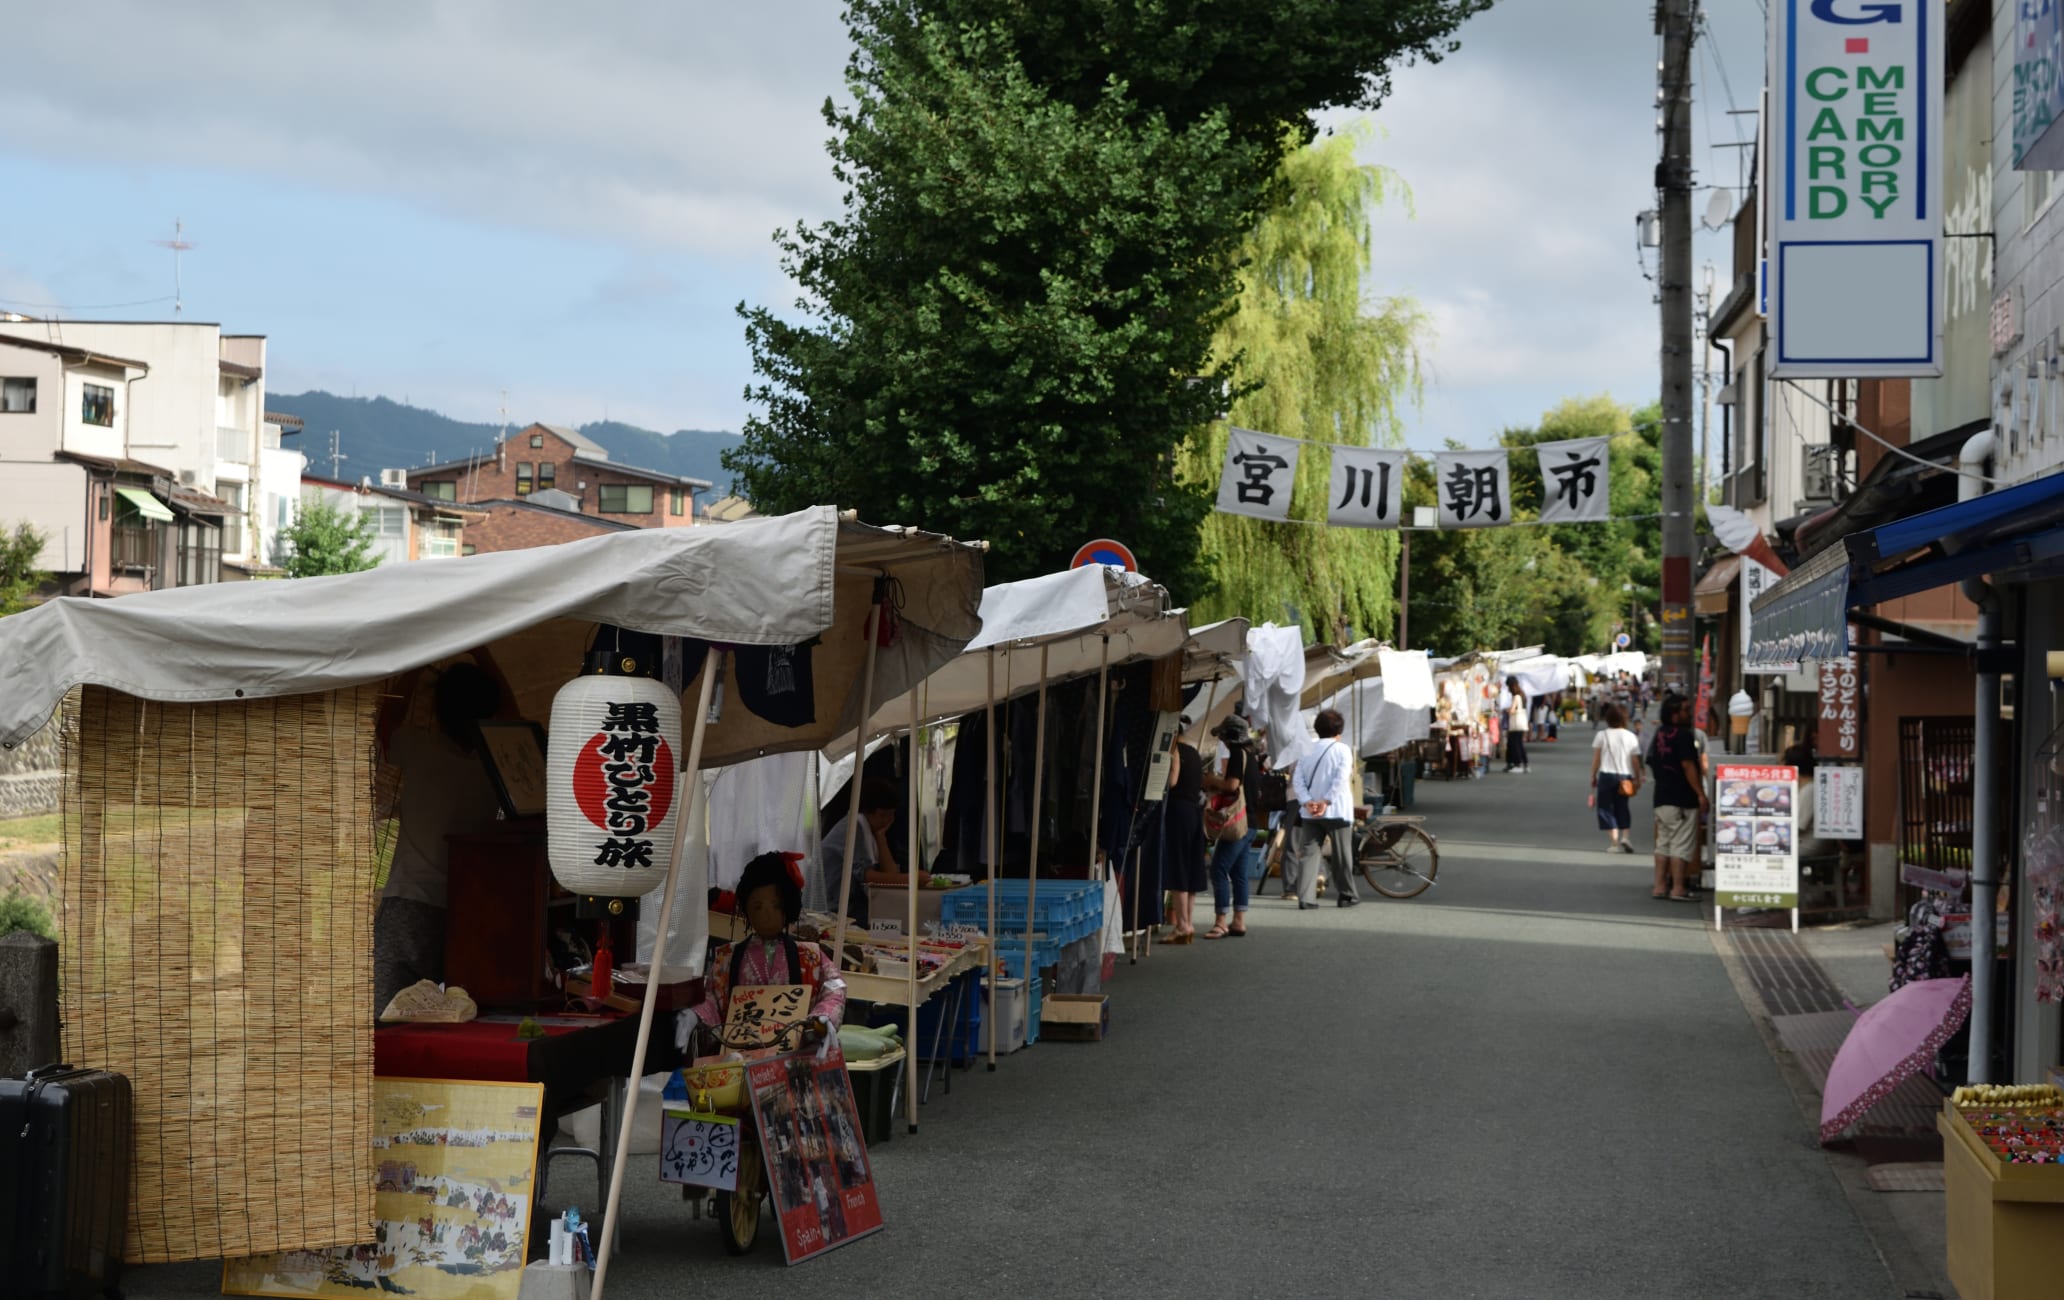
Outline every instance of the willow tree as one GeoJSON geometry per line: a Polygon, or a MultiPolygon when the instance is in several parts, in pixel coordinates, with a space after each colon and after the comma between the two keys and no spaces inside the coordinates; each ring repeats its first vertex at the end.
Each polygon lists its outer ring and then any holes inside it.
{"type": "MultiPolygon", "coordinates": [[[[1402,437],[1402,414],[1421,392],[1420,349],[1431,333],[1425,312],[1407,297],[1372,298],[1365,290],[1373,213],[1389,200],[1410,204],[1409,191],[1393,172],[1357,161],[1357,148],[1368,134],[1356,128],[1287,151],[1280,163],[1275,203],[1245,241],[1238,306],[1215,335],[1214,354],[1232,362],[1235,378],[1232,425],[1321,444],[1395,445],[1402,437]]],[[[1380,635],[1395,626],[1398,533],[1325,527],[1329,457],[1315,446],[1300,455],[1290,517],[1307,522],[1280,523],[1212,513],[1203,526],[1201,551],[1214,588],[1197,606],[1200,619],[1244,615],[1256,621],[1298,619],[1313,637],[1380,635]]],[[[1185,446],[1180,470],[1185,481],[1207,489],[1215,487],[1226,450],[1227,425],[1203,429],[1185,446]]]]}

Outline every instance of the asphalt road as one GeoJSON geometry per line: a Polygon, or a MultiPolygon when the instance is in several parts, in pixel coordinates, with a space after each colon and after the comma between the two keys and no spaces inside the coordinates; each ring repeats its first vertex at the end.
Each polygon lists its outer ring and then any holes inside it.
{"type": "MultiPolygon", "coordinates": [[[[724,1257],[712,1223],[692,1221],[676,1193],[634,1169],[627,1191],[626,1250],[612,1270],[611,1296],[791,1296],[799,1286],[842,1297],[887,1296],[1886,1297],[1893,1286],[1704,934],[1701,910],[1648,898],[1649,858],[1606,855],[1584,804],[1588,725],[1568,743],[1537,746],[1533,773],[1421,786],[1418,808],[1442,842],[1440,885],[1416,900],[1301,913],[1280,900],[1257,903],[1248,938],[1161,950],[1111,981],[1111,1036],[1100,1044],[1044,1043],[957,1078],[950,1098],[935,1091],[915,1137],[901,1133],[873,1153],[888,1229],[790,1272],[767,1223],[756,1256],[724,1257]]],[[[212,1293],[214,1273],[187,1266],[136,1271],[131,1296],[212,1293]]],[[[593,1206],[592,1179],[563,1165],[551,1197],[593,1206]]]]}

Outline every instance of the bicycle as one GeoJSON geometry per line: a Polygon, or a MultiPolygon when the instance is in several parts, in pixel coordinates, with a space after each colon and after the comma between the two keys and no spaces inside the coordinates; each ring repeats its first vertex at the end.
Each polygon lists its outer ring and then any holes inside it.
{"type": "MultiPolygon", "coordinates": [[[[1400,814],[1378,814],[1361,817],[1356,823],[1353,840],[1357,871],[1370,886],[1385,897],[1402,900],[1415,897],[1437,882],[1438,852],[1436,837],[1422,828],[1423,816],[1400,814]]],[[[1261,879],[1280,874],[1284,855],[1295,850],[1286,831],[1279,828],[1270,835],[1263,862],[1261,879]]],[[[1323,881],[1317,891],[1322,897],[1326,890],[1323,881]]],[[[1330,844],[1323,851],[1330,855],[1330,844]]]]}

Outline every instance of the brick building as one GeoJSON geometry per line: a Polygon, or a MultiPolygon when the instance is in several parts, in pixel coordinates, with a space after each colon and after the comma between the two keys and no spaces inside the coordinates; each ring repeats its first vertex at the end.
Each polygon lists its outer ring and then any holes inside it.
{"type": "MultiPolygon", "coordinates": [[[[573,429],[533,423],[481,455],[406,471],[410,489],[444,501],[468,503],[522,501],[535,493],[556,492],[572,497],[578,515],[633,527],[686,527],[693,522],[693,495],[712,486],[707,481],[613,462],[605,448],[573,429]]],[[[541,527],[535,520],[525,520],[523,528],[541,527]]],[[[513,549],[507,546],[486,547],[474,542],[479,549],[513,549]]]]}
{"type": "Polygon", "coordinates": [[[601,534],[632,529],[638,525],[624,520],[581,513],[575,507],[579,504],[553,490],[529,498],[470,502],[469,509],[483,513],[465,528],[465,554],[501,552],[563,543],[601,534]]]}

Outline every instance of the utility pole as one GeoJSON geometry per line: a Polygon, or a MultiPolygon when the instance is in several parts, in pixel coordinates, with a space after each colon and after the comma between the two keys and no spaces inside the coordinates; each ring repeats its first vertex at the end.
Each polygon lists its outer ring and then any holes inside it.
{"type": "Polygon", "coordinates": [[[329,457],[331,468],[331,478],[335,481],[341,481],[340,474],[341,463],[349,457],[341,453],[340,432],[333,429],[330,433],[330,450],[329,457]]]}
{"type": "Polygon", "coordinates": [[[1656,32],[1661,38],[1658,101],[1661,154],[1655,177],[1660,200],[1660,279],[1662,511],[1661,615],[1664,686],[1686,694],[1693,684],[1691,597],[1694,550],[1693,446],[1692,177],[1691,65],[1698,0],[1656,0],[1656,32]]]}

